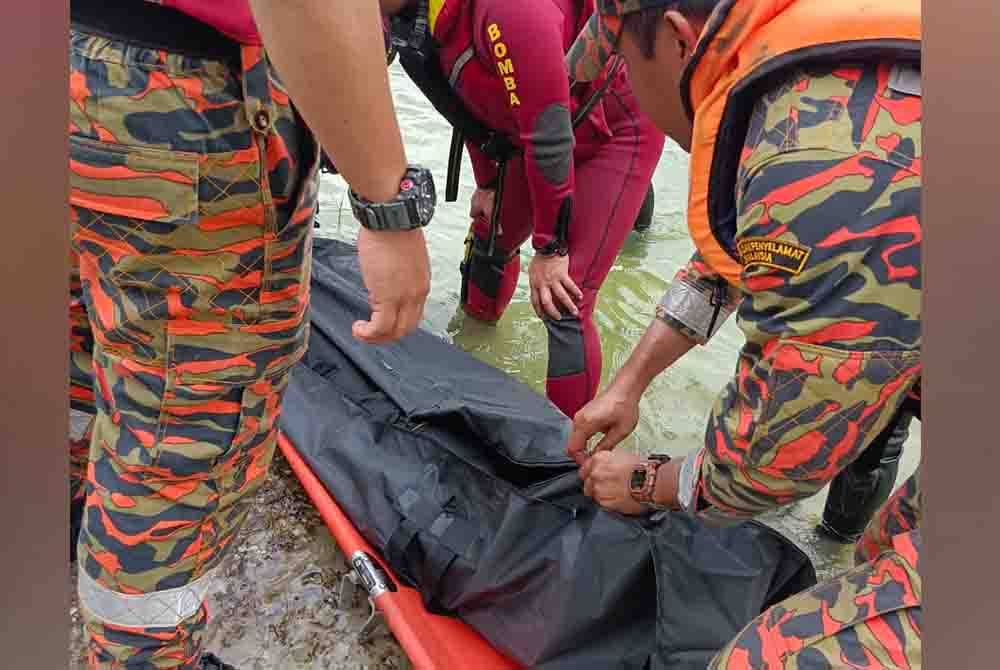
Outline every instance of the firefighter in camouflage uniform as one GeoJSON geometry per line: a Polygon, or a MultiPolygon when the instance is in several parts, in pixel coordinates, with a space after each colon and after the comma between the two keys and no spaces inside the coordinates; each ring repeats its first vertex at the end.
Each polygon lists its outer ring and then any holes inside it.
{"type": "MultiPolygon", "coordinates": [[[[688,218],[696,253],[676,277],[658,306],[657,317],[611,385],[576,415],[568,450],[580,463],[586,492],[608,508],[631,515],[658,508],[682,509],[711,523],[734,523],[813,495],[850,466],[881,436],[891,435],[900,416],[919,416],[921,364],[921,164],[920,9],[918,0],[598,0],[598,12],[567,56],[572,78],[593,80],[615,53],[625,59],[643,110],[691,155],[688,218]],[[652,379],[696,344],[705,344],[734,310],[746,339],[732,379],[712,407],[703,446],[684,458],[648,457],[610,451],[637,426],[639,398],[652,379]],[[587,441],[600,432],[604,436],[589,453],[587,441]]],[[[880,509],[857,544],[855,569],[776,605],[747,626],[711,663],[714,670],[921,667],[920,497],[917,471],[880,509]]]]}
{"type": "MultiPolygon", "coordinates": [[[[411,185],[380,49],[373,49],[379,33],[377,3],[347,6],[253,0],[257,19],[271,29],[266,51],[247,0],[207,3],[190,0],[72,0],[71,11],[69,100],[71,400],[78,419],[70,441],[74,547],[89,668],[137,670],[233,669],[200,649],[207,619],[206,596],[220,587],[219,565],[232,546],[274,455],[280,410],[290,371],[307,346],[311,239],[317,195],[320,148],[300,109],[336,156],[342,173],[369,203],[391,202],[411,185]],[[326,61],[319,64],[291,31],[309,31],[326,61]],[[329,85],[310,88],[303,63],[329,85]],[[342,59],[349,58],[354,72],[332,76],[342,59]],[[280,80],[271,59],[280,53],[286,67],[280,80]],[[340,44],[340,56],[330,56],[330,44],[340,44]]],[[[391,341],[416,328],[429,287],[428,257],[421,230],[369,230],[359,233],[359,254],[373,309],[372,319],[354,324],[355,336],[369,342],[391,341]]]]}

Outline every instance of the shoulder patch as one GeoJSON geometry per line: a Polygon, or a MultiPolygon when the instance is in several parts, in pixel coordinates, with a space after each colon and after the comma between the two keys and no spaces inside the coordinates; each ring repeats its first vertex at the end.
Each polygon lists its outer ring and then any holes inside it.
{"type": "Polygon", "coordinates": [[[811,249],[797,244],[765,237],[750,237],[737,240],[737,250],[741,261],[745,268],[749,268],[753,266],[763,266],[784,271],[792,275],[799,275],[804,268],[808,258],[811,253],[811,249]]]}

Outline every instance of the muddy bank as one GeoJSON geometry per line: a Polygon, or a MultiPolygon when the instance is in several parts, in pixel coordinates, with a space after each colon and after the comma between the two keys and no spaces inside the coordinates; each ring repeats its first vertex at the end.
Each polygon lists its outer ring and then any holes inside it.
{"type": "MultiPolygon", "coordinates": [[[[339,578],[349,570],[335,543],[279,452],[269,477],[255,498],[254,506],[241,537],[224,564],[221,587],[210,596],[209,606],[212,619],[206,637],[206,648],[241,670],[323,670],[404,670],[412,667],[392,638],[380,637],[362,645],[357,643],[354,636],[368,618],[368,602],[358,596],[349,608],[337,608],[339,578]]],[[[74,596],[71,608],[70,670],[85,670],[79,615],[74,596]]],[[[75,594],[75,570],[71,575],[71,589],[75,594]]]]}

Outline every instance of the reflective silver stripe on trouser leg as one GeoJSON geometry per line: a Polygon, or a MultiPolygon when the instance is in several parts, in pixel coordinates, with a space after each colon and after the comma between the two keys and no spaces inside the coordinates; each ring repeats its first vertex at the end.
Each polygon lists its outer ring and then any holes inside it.
{"type": "Polygon", "coordinates": [[[101,623],[130,628],[175,628],[198,613],[216,579],[216,569],[182,587],[158,591],[147,594],[133,595],[116,592],[101,585],[87,574],[81,566],[78,576],[78,591],[80,606],[101,623]]]}
{"type": "Polygon", "coordinates": [[[664,295],[659,304],[664,314],[684,325],[696,335],[698,343],[704,344],[716,333],[732,312],[732,308],[725,304],[713,304],[711,289],[704,291],[686,281],[678,280],[672,284],[664,295]]]}

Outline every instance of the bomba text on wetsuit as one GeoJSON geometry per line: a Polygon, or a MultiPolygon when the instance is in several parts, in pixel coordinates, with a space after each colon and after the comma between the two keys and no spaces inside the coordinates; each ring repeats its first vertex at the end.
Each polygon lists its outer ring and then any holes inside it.
{"type": "Polygon", "coordinates": [[[487,31],[492,47],[493,56],[496,60],[497,70],[509,95],[509,103],[512,108],[521,104],[516,92],[517,84],[514,74],[514,66],[512,60],[508,56],[508,47],[501,39],[502,35],[498,23],[493,23],[488,26],[487,31]]]}
{"type": "Polygon", "coordinates": [[[797,275],[801,273],[812,250],[793,243],[758,237],[751,237],[737,241],[737,249],[744,267],[759,265],[785,271],[793,275],[797,275]]]}

